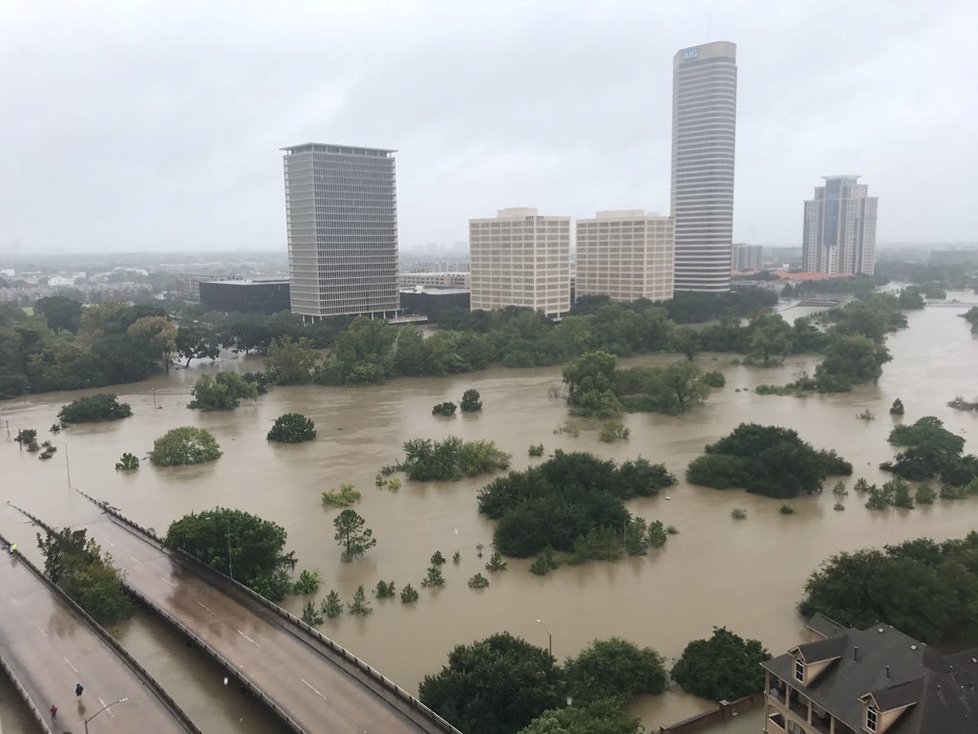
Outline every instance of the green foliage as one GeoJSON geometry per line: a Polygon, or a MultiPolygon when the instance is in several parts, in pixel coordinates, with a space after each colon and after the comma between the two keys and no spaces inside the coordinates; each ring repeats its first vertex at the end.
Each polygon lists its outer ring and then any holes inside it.
{"type": "Polygon", "coordinates": [[[574,659],[569,660],[565,667],[568,690],[576,705],[612,699],[623,705],[631,698],[639,694],[655,694],[663,692],[666,686],[667,676],[663,657],[651,648],[640,648],[634,644],[620,638],[613,637],[605,640],[595,640],[574,659]]]}
{"type": "Polygon", "coordinates": [[[193,398],[187,407],[206,411],[225,410],[232,410],[237,408],[242,400],[253,400],[258,398],[258,391],[255,384],[246,380],[242,375],[234,372],[222,372],[213,377],[207,375],[201,376],[196,382],[192,391],[193,398]]]}
{"type": "Polygon", "coordinates": [[[760,360],[764,367],[782,363],[787,355],[793,351],[792,336],[792,327],[778,314],[759,314],[752,319],[751,326],[751,335],[749,345],[749,355],[756,360],[760,360]]]}
{"type": "Polygon", "coordinates": [[[388,488],[393,491],[396,491],[400,489],[402,485],[401,479],[398,477],[392,477],[388,482],[388,488]]]}
{"type": "Polygon", "coordinates": [[[468,580],[468,588],[479,589],[485,588],[489,586],[489,580],[480,573],[477,573],[468,580]]]}
{"type": "MultiPolygon", "coordinates": [[[[404,347],[404,353],[395,359],[394,342],[403,339],[405,346],[412,337],[417,338],[421,333],[415,329],[407,329],[398,337],[396,329],[380,320],[357,318],[339,335],[332,355],[323,365],[317,380],[326,384],[341,385],[361,385],[381,383],[393,374],[395,360],[404,374],[428,374],[429,365],[423,361],[415,367],[409,366],[408,348],[404,347]]],[[[425,350],[425,341],[420,339],[420,349],[425,350]]]]}
{"type": "Polygon", "coordinates": [[[600,432],[599,437],[602,442],[613,442],[619,440],[624,440],[628,438],[630,434],[630,429],[625,426],[621,421],[607,421],[602,426],[600,432]]]}
{"type": "Polygon", "coordinates": [[[206,359],[215,360],[220,354],[220,338],[215,330],[205,325],[197,324],[192,324],[179,327],[176,337],[175,350],[181,357],[186,358],[186,365],[188,368],[192,359],[206,359]]]}
{"type": "Polygon", "coordinates": [[[480,394],[478,390],[469,388],[464,392],[460,402],[460,409],[464,412],[478,412],[482,410],[482,403],[480,394]]]}
{"type": "Polygon", "coordinates": [[[52,332],[67,331],[74,334],[78,332],[81,324],[82,304],[74,299],[58,295],[38,299],[34,304],[34,311],[45,319],[48,327],[52,332]]]}
{"type": "Polygon", "coordinates": [[[736,520],[745,520],[747,517],[747,511],[741,508],[736,508],[731,511],[731,517],[736,520]]]}
{"type": "Polygon", "coordinates": [[[549,653],[507,633],[500,633],[469,645],[458,645],[450,652],[447,665],[437,674],[425,676],[419,688],[419,699],[466,734],[513,734],[545,711],[562,706],[564,701],[564,687],[561,672],[549,653]]]}
{"type": "Polygon", "coordinates": [[[24,446],[37,443],[37,429],[20,429],[17,434],[14,440],[24,446]]]}
{"type": "Polygon", "coordinates": [[[815,378],[820,392],[843,392],[849,390],[854,384],[876,382],[882,374],[882,365],[892,358],[885,346],[862,334],[853,334],[833,337],[826,351],[826,358],[815,368],[815,378]]]}
{"type": "Polygon", "coordinates": [[[544,452],[544,446],[545,445],[541,444],[530,445],[528,451],[528,455],[532,457],[538,457],[543,456],[544,452]]]}
{"type": "Polygon", "coordinates": [[[978,333],[978,306],[970,308],[966,313],[960,315],[970,324],[972,333],[978,333]]]}
{"type": "Polygon", "coordinates": [[[805,617],[820,611],[843,625],[864,628],[883,620],[911,636],[929,644],[947,640],[973,639],[978,632],[978,620],[973,611],[978,600],[978,577],[974,560],[978,552],[978,533],[971,532],[963,539],[938,543],[928,538],[921,538],[879,550],[865,550],[835,555],[812,573],[805,586],[805,596],[798,609],[805,617]]]}
{"type": "Polygon", "coordinates": [[[542,552],[534,561],[529,568],[530,572],[536,575],[542,576],[559,567],[559,562],[556,558],[553,549],[547,546],[542,552]]]}
{"type": "Polygon", "coordinates": [[[702,378],[703,383],[712,388],[722,388],[725,386],[726,382],[724,375],[718,371],[707,371],[703,373],[702,378]]]}
{"type": "Polygon", "coordinates": [[[664,529],[662,521],[657,520],[650,523],[647,532],[647,538],[649,547],[654,548],[661,548],[666,544],[669,535],[679,534],[673,526],[664,529]]]}
{"type": "Polygon", "coordinates": [[[380,580],[378,582],[374,593],[378,599],[389,598],[395,596],[396,592],[394,581],[387,582],[380,580]]]}
{"type": "Polygon", "coordinates": [[[786,504],[780,506],[779,512],[784,515],[791,515],[795,513],[795,509],[786,504]]]}
{"type": "Polygon", "coordinates": [[[563,380],[568,386],[567,401],[575,415],[603,418],[611,417],[621,412],[622,407],[614,392],[614,381],[616,369],[616,359],[614,355],[604,352],[588,352],[563,369],[563,380]]]}
{"type": "Polygon", "coordinates": [[[712,638],[690,641],[671,671],[672,678],[688,693],[712,700],[735,700],[763,690],[765,676],[760,664],[769,658],[769,654],[759,641],[752,639],[745,639],[722,627],[714,629],[712,638]]]}
{"type": "Polygon", "coordinates": [[[447,562],[444,556],[439,549],[431,556],[430,563],[431,565],[438,566],[444,565],[447,562]]]}
{"type": "Polygon", "coordinates": [[[307,339],[298,339],[283,338],[273,340],[267,348],[264,368],[269,380],[275,384],[282,385],[307,384],[313,381],[319,362],[319,357],[307,339]]]}
{"type": "Polygon", "coordinates": [[[350,613],[359,616],[365,616],[371,614],[373,610],[371,605],[366,596],[363,586],[359,585],[354,595],[353,600],[349,607],[350,613]]]}
{"type": "Polygon", "coordinates": [[[99,623],[103,625],[110,625],[129,617],[134,609],[122,583],[122,574],[112,563],[109,555],[104,555],[93,539],[86,537],[86,531],[65,528],[56,532],[37,536],[38,546],[45,559],[45,574],[99,623]]]}
{"type": "Polygon", "coordinates": [[[456,551],[453,553],[452,560],[454,565],[458,565],[460,563],[461,559],[461,555],[460,551],[456,551]]]}
{"type": "Polygon", "coordinates": [[[623,545],[628,555],[645,555],[649,549],[648,528],[648,522],[642,518],[636,517],[632,517],[627,522],[624,529],[623,545]]]}
{"type": "Polygon", "coordinates": [[[445,580],[439,565],[431,565],[427,570],[425,578],[421,581],[421,586],[427,588],[434,588],[443,587],[445,584],[445,580]]]}
{"type": "Polygon", "coordinates": [[[172,429],[154,442],[153,448],[149,453],[150,462],[158,466],[192,465],[217,460],[222,454],[219,445],[208,430],[185,426],[172,429]]]}
{"type": "Polygon", "coordinates": [[[321,578],[318,570],[311,570],[303,569],[294,583],[292,589],[292,594],[303,595],[314,593],[318,590],[321,582],[321,578]]]}
{"type": "Polygon", "coordinates": [[[317,434],[314,422],[304,415],[297,413],[287,413],[278,417],[266,436],[267,440],[285,443],[298,443],[315,440],[317,434]]]}
{"type": "Polygon", "coordinates": [[[892,415],[904,415],[905,409],[903,404],[900,398],[896,398],[891,405],[889,412],[892,415]]]}
{"type": "Polygon", "coordinates": [[[834,511],[844,511],[846,506],[841,503],[835,503],[833,507],[834,511]]]}
{"type": "Polygon", "coordinates": [[[304,623],[310,626],[315,627],[323,624],[325,620],[323,615],[319,608],[311,601],[307,601],[303,607],[301,614],[301,618],[304,623]]]}
{"type": "Polygon", "coordinates": [[[400,594],[401,602],[404,604],[414,603],[418,600],[419,594],[409,582],[408,584],[403,587],[400,594]]]}
{"type": "Polygon", "coordinates": [[[189,514],[171,524],[163,541],[165,547],[175,550],[182,550],[218,571],[227,574],[236,580],[275,601],[284,597],[291,589],[287,575],[294,569],[296,562],[293,552],[283,553],[288,534],[282,526],[243,511],[218,507],[214,509],[189,514]]]}
{"type": "Polygon", "coordinates": [[[128,403],[119,403],[115,394],[103,393],[87,397],[80,398],[62,407],[58,414],[60,422],[66,425],[80,423],[110,421],[125,418],[132,415],[132,411],[128,403]]]}
{"type": "Polygon", "coordinates": [[[115,464],[115,469],[118,470],[131,471],[139,469],[140,462],[139,458],[133,454],[128,452],[126,452],[121,455],[120,461],[115,464]]]}
{"type": "MultiPolygon", "coordinates": [[[[481,513],[499,521],[494,533],[494,545],[504,555],[523,557],[539,554],[548,546],[559,551],[568,552],[585,547],[595,547],[593,543],[578,544],[578,539],[597,529],[606,529],[616,536],[619,552],[622,543],[621,532],[629,517],[621,501],[639,496],[653,496],[662,488],[675,484],[675,478],[660,464],[654,465],[643,459],[624,462],[620,466],[585,453],[565,453],[558,450],[553,457],[538,466],[498,478],[479,492],[479,508],[481,513]]],[[[604,540],[593,536],[590,541],[604,540]]]]}
{"type": "Polygon", "coordinates": [[[639,720],[620,708],[615,701],[600,701],[583,707],[576,705],[545,711],[527,726],[520,730],[518,734],[643,734],[645,730],[639,720]]]}
{"type": "Polygon", "coordinates": [[[321,613],[330,619],[334,618],[341,615],[344,609],[340,596],[336,591],[331,589],[329,593],[321,605],[321,613]]]}
{"type": "Polygon", "coordinates": [[[323,491],[321,495],[321,501],[324,507],[328,508],[337,507],[349,507],[357,502],[361,499],[361,494],[352,484],[342,483],[339,490],[333,490],[323,491]]]}
{"type": "Polygon", "coordinates": [[[491,556],[489,561],[485,565],[485,569],[490,572],[499,572],[503,571],[507,568],[508,563],[504,561],[498,552],[494,552],[491,556]]]}
{"type": "Polygon", "coordinates": [[[928,505],[933,504],[937,496],[937,494],[930,484],[925,482],[917,487],[914,497],[916,504],[921,505],[928,505]]]}
{"type": "Polygon", "coordinates": [[[346,562],[362,556],[372,547],[376,545],[376,541],[373,537],[372,530],[366,528],[364,518],[351,509],[343,509],[333,521],[335,530],[334,539],[343,548],[342,559],[346,562]]]}
{"type": "Polygon", "coordinates": [[[943,422],[931,415],[920,419],[911,425],[898,425],[892,430],[888,440],[893,445],[907,447],[890,462],[886,462],[879,467],[906,479],[919,480],[939,477],[949,484],[963,485],[978,477],[978,459],[972,455],[962,456],[965,441],[962,437],[952,433],[943,427],[943,422]]]}
{"type": "Polygon", "coordinates": [[[755,493],[781,498],[790,498],[819,491],[825,478],[831,475],[851,474],[852,466],[832,451],[818,451],[800,439],[796,431],[785,428],[743,423],[727,436],[706,447],[706,453],[691,462],[687,469],[686,478],[690,483],[722,489],[740,487],[755,493]]]}
{"type": "Polygon", "coordinates": [[[457,405],[453,402],[442,402],[444,403],[436,404],[432,409],[432,414],[445,417],[452,416],[456,413],[457,405]]]}
{"type": "Polygon", "coordinates": [[[701,341],[697,330],[689,327],[680,327],[673,330],[670,342],[669,348],[674,351],[684,355],[688,361],[692,362],[701,349],[701,341]]]}
{"type": "Polygon", "coordinates": [[[405,458],[396,468],[405,472],[410,479],[420,481],[443,480],[452,480],[508,468],[510,455],[497,448],[494,442],[485,440],[465,442],[455,436],[451,436],[441,441],[429,439],[411,439],[404,443],[405,458]]]}
{"type": "Polygon", "coordinates": [[[847,496],[848,492],[846,484],[844,481],[838,481],[834,486],[832,491],[834,496],[840,497],[847,496]]]}

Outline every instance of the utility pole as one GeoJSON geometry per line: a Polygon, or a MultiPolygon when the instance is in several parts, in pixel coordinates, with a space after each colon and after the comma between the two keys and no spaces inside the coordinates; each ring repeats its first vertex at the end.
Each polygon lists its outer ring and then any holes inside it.
{"type": "Polygon", "coordinates": [[[91,716],[84,720],[84,724],[85,734],[89,734],[89,729],[88,724],[102,712],[117,704],[127,702],[129,697],[124,697],[105,705],[91,716]]]}
{"type": "Polygon", "coordinates": [[[232,554],[231,547],[230,524],[230,519],[226,517],[227,525],[227,534],[228,556],[229,577],[233,580],[233,575],[232,554]]]}
{"type": "Polygon", "coordinates": [[[548,652],[551,657],[553,657],[552,652],[552,636],[549,630],[540,618],[535,621],[540,624],[544,629],[547,633],[548,637],[548,652]]]}
{"type": "Polygon", "coordinates": [[[64,445],[66,464],[67,483],[69,489],[71,488],[70,469],[70,464],[68,450],[68,443],[65,439],[64,445]]]}

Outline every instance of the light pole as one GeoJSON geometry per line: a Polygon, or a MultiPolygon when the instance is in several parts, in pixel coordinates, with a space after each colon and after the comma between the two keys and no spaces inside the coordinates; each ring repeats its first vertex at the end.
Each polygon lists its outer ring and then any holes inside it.
{"type": "Polygon", "coordinates": [[[548,652],[552,658],[552,636],[549,630],[546,626],[541,619],[536,619],[536,622],[542,626],[547,633],[548,637],[548,652]]]}
{"type": "Polygon", "coordinates": [[[89,734],[89,729],[88,724],[101,713],[114,705],[128,701],[128,697],[124,697],[105,705],[91,716],[84,720],[84,724],[85,734],[89,734]]]}

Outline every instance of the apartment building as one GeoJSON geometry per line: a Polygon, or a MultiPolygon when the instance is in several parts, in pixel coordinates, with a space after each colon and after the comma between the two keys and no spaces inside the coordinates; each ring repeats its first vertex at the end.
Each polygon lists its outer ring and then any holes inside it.
{"type": "Polygon", "coordinates": [[[978,691],[978,649],[945,655],[888,625],[880,624],[861,630],[844,627],[818,614],[809,624],[819,640],[797,646],[761,665],[766,671],[764,731],[768,734],[978,734],[978,691]]]}
{"type": "Polygon", "coordinates": [[[868,196],[868,186],[858,183],[859,175],[825,176],[826,185],[815,189],[814,198],[804,202],[803,263],[805,271],[832,274],[873,274],[875,267],[875,253],[878,198],[868,196]]]}
{"type": "Polygon", "coordinates": [[[554,318],[566,313],[570,307],[570,217],[542,216],[534,208],[509,208],[499,210],[495,218],[471,219],[469,226],[471,310],[491,310],[514,306],[536,310],[554,318]]]}
{"type": "Polygon", "coordinates": [[[757,245],[734,244],[732,252],[732,267],[734,271],[753,271],[761,269],[763,257],[763,246],[757,245]]]}
{"type": "Polygon", "coordinates": [[[671,217],[648,214],[643,210],[599,211],[593,219],[579,219],[576,223],[576,271],[575,298],[592,295],[606,295],[614,300],[627,302],[645,298],[653,301],[670,300],[673,296],[675,257],[673,223],[671,217]]]}

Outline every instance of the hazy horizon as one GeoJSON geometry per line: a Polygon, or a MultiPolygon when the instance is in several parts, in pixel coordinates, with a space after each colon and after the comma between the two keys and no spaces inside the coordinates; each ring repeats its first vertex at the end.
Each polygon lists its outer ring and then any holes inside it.
{"type": "Polygon", "coordinates": [[[0,85],[3,182],[0,187],[0,254],[275,251],[286,248],[281,147],[311,141],[396,148],[400,243],[404,251],[467,239],[467,220],[510,206],[534,206],[543,213],[585,218],[602,209],[669,210],[672,56],[678,49],[717,39],[737,42],[739,74],[734,241],[785,247],[800,246],[803,202],[826,175],[854,171],[880,200],[878,239],[907,245],[964,244],[978,240],[978,212],[971,202],[978,150],[972,141],[978,101],[971,75],[978,53],[969,36],[978,23],[978,4],[955,0],[933,6],[900,6],[880,0],[854,5],[835,0],[814,6],[754,1],[726,5],[710,2],[568,4],[551,0],[530,4],[508,0],[482,5],[442,2],[289,3],[274,7],[245,2],[90,5],[14,2],[0,6],[0,64],[16,71],[0,85]]]}

